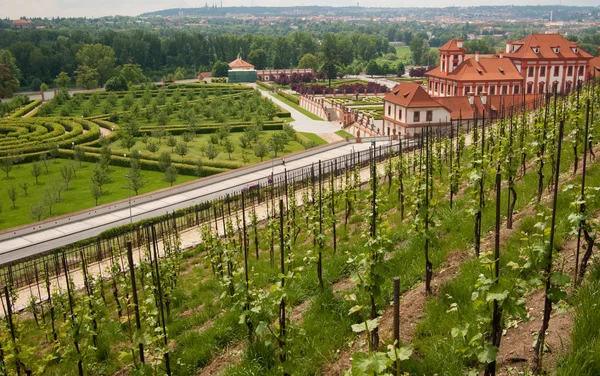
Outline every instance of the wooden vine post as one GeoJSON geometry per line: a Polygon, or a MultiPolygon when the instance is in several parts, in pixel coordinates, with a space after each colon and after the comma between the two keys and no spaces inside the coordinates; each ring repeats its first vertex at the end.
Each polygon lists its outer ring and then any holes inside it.
{"type": "MultiPolygon", "coordinates": [[[[244,307],[246,311],[250,311],[249,277],[248,262],[248,255],[249,251],[248,246],[247,231],[246,218],[245,214],[246,210],[245,205],[245,195],[243,190],[241,194],[242,206],[242,212],[243,234],[243,244],[244,260],[245,282],[246,301],[244,307]]],[[[253,326],[248,316],[247,315],[245,319],[248,330],[248,339],[251,344],[253,341],[253,326]]],[[[258,250],[257,252],[257,259],[258,257],[258,250]]],[[[256,232],[256,225],[255,230],[256,232]]]]}
{"type": "MultiPolygon", "coordinates": [[[[550,294],[551,284],[553,253],[555,231],[557,204],[559,177],[559,173],[554,173],[554,181],[553,202],[549,245],[548,246],[546,264],[544,274],[546,279],[545,284],[545,290],[544,307],[542,323],[534,349],[532,370],[534,374],[539,374],[542,369],[542,359],[546,332],[548,328],[552,307],[552,302],[549,295],[550,294]]],[[[560,165],[562,141],[564,129],[564,120],[560,121],[557,149],[556,154],[557,167],[560,165]]]]}
{"type": "MultiPolygon", "coordinates": [[[[135,314],[136,328],[139,334],[142,329],[141,324],[139,305],[137,290],[137,286],[135,274],[135,265],[133,259],[132,243],[129,240],[126,245],[127,247],[127,256],[130,274],[131,283],[132,287],[132,294],[134,305],[134,312],[135,314]]],[[[144,354],[144,350],[143,343],[140,341],[138,344],[140,361],[143,365],[145,363],[144,354]]]]}
{"type": "MultiPolygon", "coordinates": [[[[278,340],[280,348],[280,361],[283,366],[287,360],[286,349],[286,308],[284,296],[283,296],[280,302],[279,317],[280,331],[278,340]]],[[[285,236],[284,229],[284,217],[283,200],[280,199],[279,204],[280,246],[280,261],[281,283],[282,290],[285,286],[285,253],[284,240],[285,236]]],[[[284,371],[284,376],[288,376],[288,373],[284,371]]]]}
{"type": "Polygon", "coordinates": [[[429,257],[429,192],[430,154],[429,150],[430,136],[429,124],[426,129],[426,148],[425,183],[425,213],[424,226],[425,244],[424,248],[425,258],[425,272],[426,276],[425,287],[426,296],[432,295],[431,282],[433,271],[433,267],[429,257]]]}

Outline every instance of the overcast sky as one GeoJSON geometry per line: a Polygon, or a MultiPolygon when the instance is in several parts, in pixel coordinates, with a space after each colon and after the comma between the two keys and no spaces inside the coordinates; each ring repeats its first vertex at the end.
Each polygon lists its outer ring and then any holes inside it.
{"type": "MultiPolygon", "coordinates": [[[[23,16],[28,17],[98,17],[110,15],[128,15],[132,16],[147,12],[170,8],[180,7],[184,8],[205,6],[206,0],[172,0],[167,2],[158,0],[0,0],[0,16],[15,19],[23,16]]],[[[463,6],[486,5],[545,5],[558,4],[560,0],[431,0],[420,4],[430,7],[444,7],[452,5],[463,6]]],[[[253,5],[268,6],[290,6],[290,0],[223,0],[224,6],[249,6],[253,5]]],[[[308,0],[300,3],[304,5],[352,6],[356,5],[356,0],[308,0]]],[[[362,0],[361,5],[367,5],[373,7],[396,7],[407,4],[396,0],[362,0]]],[[[597,6],[600,2],[597,0],[562,0],[561,5],[597,6]]],[[[419,3],[412,3],[411,6],[419,6],[419,3]]],[[[210,6],[214,0],[208,2],[210,6]]]]}

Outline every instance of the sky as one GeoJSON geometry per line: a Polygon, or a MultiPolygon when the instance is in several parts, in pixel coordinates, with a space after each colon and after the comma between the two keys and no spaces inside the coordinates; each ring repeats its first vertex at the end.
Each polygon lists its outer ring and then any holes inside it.
{"type": "MultiPolygon", "coordinates": [[[[15,19],[22,17],[98,17],[114,15],[123,15],[134,16],[142,13],[160,10],[168,8],[186,8],[201,7],[205,5],[206,0],[172,0],[167,2],[158,0],[10,0],[0,0],[0,17],[15,19]]],[[[462,6],[489,5],[547,5],[558,4],[559,0],[428,0],[422,6],[433,7],[446,7],[451,5],[462,6]]],[[[252,6],[290,6],[290,0],[223,0],[224,6],[252,6]]],[[[356,0],[307,0],[300,3],[306,6],[314,5],[333,6],[356,6],[356,0]]],[[[364,4],[373,7],[399,7],[403,5],[419,6],[419,3],[407,3],[396,0],[363,0],[364,4]]],[[[560,0],[563,5],[596,6],[600,4],[599,0],[560,0]]],[[[215,0],[208,1],[210,6],[215,0]]]]}

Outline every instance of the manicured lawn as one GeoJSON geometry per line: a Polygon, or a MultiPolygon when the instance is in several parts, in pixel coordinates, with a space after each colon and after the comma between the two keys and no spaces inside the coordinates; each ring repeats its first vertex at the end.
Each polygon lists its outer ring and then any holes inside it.
{"type": "MultiPolygon", "coordinates": [[[[63,180],[61,174],[61,165],[68,163],[76,163],[62,159],[56,159],[48,165],[48,173],[43,172],[39,179],[39,185],[35,185],[35,179],[31,173],[31,163],[16,165],[11,172],[9,181],[5,179],[5,175],[1,178],[0,199],[2,210],[0,214],[0,230],[34,222],[29,213],[31,207],[43,200],[46,191],[57,185],[63,185],[63,180]],[[12,203],[6,190],[13,185],[17,191],[16,208],[12,208],[12,203]],[[21,183],[27,183],[29,186],[27,198],[20,187],[21,183]]],[[[76,169],[76,176],[70,182],[70,189],[61,191],[61,201],[55,204],[52,209],[52,216],[47,211],[43,218],[58,216],[96,206],[95,201],[90,192],[91,180],[94,164],[83,162],[81,168],[76,169]]],[[[104,193],[97,202],[100,205],[129,197],[125,175],[130,171],[124,167],[110,166],[110,182],[102,187],[104,193]]],[[[168,187],[169,183],[163,180],[164,175],[160,172],[150,171],[142,171],[142,175],[146,183],[139,193],[141,194],[168,187]]],[[[179,175],[175,185],[196,179],[196,177],[179,175]]]]}
{"type": "Polygon", "coordinates": [[[302,132],[301,134],[306,138],[311,141],[315,142],[319,146],[328,144],[329,143],[317,135],[313,133],[306,133],[302,132]]]}
{"type": "MultiPolygon", "coordinates": [[[[135,150],[141,151],[142,155],[147,157],[152,156],[156,158],[163,152],[168,152],[172,154],[172,159],[175,163],[184,160],[196,160],[201,157],[205,162],[207,159],[202,152],[202,148],[208,145],[210,137],[210,134],[197,135],[192,141],[188,142],[188,154],[182,157],[174,152],[171,147],[166,144],[167,140],[164,137],[159,145],[157,139],[149,138],[159,146],[159,150],[154,154],[148,151],[146,145],[139,138],[134,147],[129,150],[123,148],[118,140],[111,144],[111,149],[119,154],[128,154],[135,150]]],[[[240,167],[247,164],[252,164],[261,162],[260,158],[256,157],[252,147],[241,149],[240,138],[245,134],[241,132],[230,133],[228,138],[233,144],[235,148],[230,159],[223,145],[216,145],[220,153],[213,161],[222,161],[228,164],[234,164],[233,168],[240,167]]],[[[304,148],[298,141],[290,141],[286,146],[284,152],[278,155],[284,155],[304,150],[304,148]]],[[[275,134],[282,131],[264,131],[260,137],[267,144],[270,137],[275,134]]],[[[183,142],[182,136],[174,136],[178,143],[183,142]]]]}
{"type": "Polygon", "coordinates": [[[315,115],[301,107],[289,101],[283,97],[277,94],[270,94],[274,97],[280,100],[284,103],[295,109],[310,118],[314,120],[320,120],[322,121],[323,119],[315,115]]]}
{"type": "Polygon", "coordinates": [[[347,137],[351,139],[355,138],[355,136],[343,130],[340,130],[335,132],[336,134],[342,137],[347,137]]]}

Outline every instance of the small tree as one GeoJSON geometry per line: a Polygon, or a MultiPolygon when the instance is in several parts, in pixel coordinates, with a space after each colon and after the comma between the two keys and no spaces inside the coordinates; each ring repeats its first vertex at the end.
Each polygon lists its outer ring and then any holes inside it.
{"type": "Polygon", "coordinates": [[[91,183],[90,190],[91,194],[95,201],[95,205],[97,206],[98,204],[98,200],[102,195],[102,190],[100,186],[94,182],[91,183]]]}
{"type": "Polygon", "coordinates": [[[261,163],[266,155],[267,156],[269,150],[267,145],[265,144],[263,140],[258,140],[254,146],[254,148],[253,146],[255,156],[261,159],[261,163]]]}
{"type": "Polygon", "coordinates": [[[16,208],[17,192],[16,188],[12,185],[7,188],[7,192],[10,200],[12,201],[12,205],[13,209],[16,208]]]}
{"type": "Polygon", "coordinates": [[[47,153],[44,153],[40,155],[39,159],[41,163],[45,170],[45,173],[48,174],[49,172],[49,165],[51,161],[47,153]]]}
{"type": "Polygon", "coordinates": [[[149,142],[147,145],[147,150],[154,154],[155,153],[159,150],[159,146],[154,142],[149,142]]]}
{"type": "Polygon", "coordinates": [[[31,218],[36,221],[40,221],[43,217],[45,213],[46,209],[44,204],[43,202],[39,202],[34,205],[30,207],[30,209],[29,213],[31,218]]]}
{"type": "Polygon", "coordinates": [[[9,174],[11,171],[15,163],[15,159],[13,155],[11,154],[10,154],[0,159],[0,169],[2,169],[6,174],[6,179],[10,179],[9,174]]]}
{"type": "Polygon", "coordinates": [[[279,152],[283,152],[286,144],[287,138],[284,133],[276,133],[271,136],[269,140],[269,145],[272,151],[273,151],[274,157],[277,157],[279,152]]]}
{"type": "Polygon", "coordinates": [[[72,179],[74,175],[74,171],[71,165],[63,164],[61,166],[61,175],[65,184],[65,188],[68,190],[69,188],[69,184],[72,179]]]}
{"type": "Polygon", "coordinates": [[[74,151],[74,159],[78,162],[79,166],[80,168],[82,164],[83,163],[81,162],[85,160],[85,153],[84,149],[80,146],[75,146],[74,151]]]}
{"type": "Polygon", "coordinates": [[[51,217],[53,213],[53,208],[55,204],[59,201],[57,193],[55,189],[49,187],[45,189],[43,197],[43,205],[48,209],[48,213],[51,217]]]}
{"type": "Polygon", "coordinates": [[[195,171],[198,178],[201,178],[203,174],[203,163],[201,158],[198,158],[195,165],[195,171]]]}
{"type": "Polygon", "coordinates": [[[129,183],[132,190],[133,188],[135,195],[139,195],[139,190],[144,187],[145,183],[146,183],[141,173],[141,170],[138,159],[132,159],[130,163],[131,167],[129,171],[128,180],[128,185],[129,183]]]}
{"type": "Polygon", "coordinates": [[[231,131],[231,127],[228,125],[224,125],[219,128],[218,127],[217,133],[220,142],[222,142],[230,135],[231,131]]]}
{"type": "Polygon", "coordinates": [[[248,135],[244,134],[239,138],[240,146],[244,149],[248,148],[251,145],[251,141],[248,135]]]}
{"type": "Polygon", "coordinates": [[[171,166],[172,165],[171,154],[167,152],[162,152],[159,157],[158,161],[158,165],[159,169],[163,172],[166,172],[167,168],[171,166]]]}
{"type": "Polygon", "coordinates": [[[101,192],[102,192],[102,186],[109,182],[109,175],[107,170],[102,164],[98,163],[97,163],[94,168],[93,173],[91,179],[93,183],[99,187],[101,192]]]}
{"type": "Polygon", "coordinates": [[[34,162],[31,167],[31,173],[34,177],[36,181],[36,185],[39,185],[39,177],[42,173],[42,166],[41,162],[34,162]]]}
{"type": "Polygon", "coordinates": [[[20,183],[20,185],[21,188],[24,192],[24,196],[27,197],[28,197],[28,192],[29,184],[26,182],[20,183]]]}
{"type": "Polygon", "coordinates": [[[184,156],[188,154],[189,151],[187,143],[183,142],[179,142],[175,147],[175,152],[183,158],[184,156]]]}
{"type": "Polygon", "coordinates": [[[183,133],[183,141],[187,143],[192,141],[194,138],[194,133],[190,132],[187,132],[183,133]]]}
{"type": "Polygon", "coordinates": [[[228,154],[228,157],[231,161],[231,153],[233,153],[235,149],[235,146],[232,141],[228,138],[226,138],[223,142],[223,146],[225,150],[228,154]]]}
{"type": "Polygon", "coordinates": [[[205,153],[208,159],[211,160],[215,159],[220,153],[220,152],[216,145],[212,143],[210,143],[206,146],[205,151],[205,153]]]}
{"type": "Polygon", "coordinates": [[[173,166],[169,166],[166,170],[164,180],[170,183],[171,187],[176,180],[177,180],[178,174],[177,168],[173,166]]]}
{"type": "Polygon", "coordinates": [[[174,148],[177,144],[177,140],[176,139],[173,135],[169,135],[169,136],[166,142],[167,146],[171,147],[172,148],[172,152],[174,152],[174,148]]]}
{"type": "Polygon", "coordinates": [[[134,137],[130,134],[126,132],[121,133],[120,141],[121,147],[126,148],[128,151],[135,145],[136,141],[134,137]]]}

